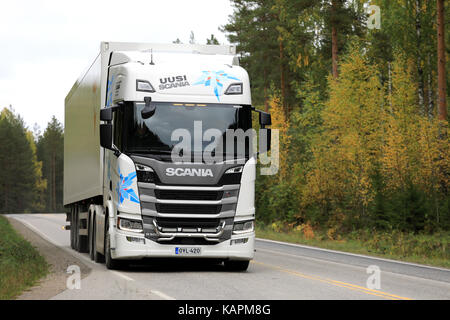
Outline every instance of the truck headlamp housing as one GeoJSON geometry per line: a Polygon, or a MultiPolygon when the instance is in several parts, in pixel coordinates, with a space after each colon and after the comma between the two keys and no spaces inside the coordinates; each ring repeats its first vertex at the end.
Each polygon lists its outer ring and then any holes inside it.
{"type": "Polygon", "coordinates": [[[235,234],[245,233],[254,231],[254,220],[248,220],[250,221],[236,222],[234,223],[233,232],[235,234]]]}
{"type": "Polygon", "coordinates": [[[118,229],[125,231],[137,232],[141,233],[143,232],[143,228],[142,221],[138,220],[134,220],[118,217],[117,221],[117,225],[118,229]]]}
{"type": "Polygon", "coordinates": [[[241,83],[233,83],[232,85],[231,83],[225,92],[226,95],[236,95],[243,94],[243,84],[241,83]]]}
{"type": "Polygon", "coordinates": [[[154,170],[150,167],[140,164],[135,164],[135,167],[137,171],[143,171],[150,172],[154,172],[154,170]]]}
{"type": "Polygon", "coordinates": [[[243,166],[236,166],[238,167],[234,167],[229,169],[225,171],[225,174],[240,173],[243,171],[243,166]]]}
{"type": "Polygon", "coordinates": [[[155,174],[153,169],[152,168],[145,165],[139,164],[135,164],[137,176],[137,180],[138,182],[151,183],[155,183],[155,174]]]}
{"type": "Polygon", "coordinates": [[[143,80],[136,80],[136,91],[146,92],[150,92],[151,93],[155,92],[155,90],[149,81],[143,80]]]}

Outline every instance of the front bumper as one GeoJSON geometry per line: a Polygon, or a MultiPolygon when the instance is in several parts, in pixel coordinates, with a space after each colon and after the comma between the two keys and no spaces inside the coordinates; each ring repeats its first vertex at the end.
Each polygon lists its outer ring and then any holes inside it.
{"type": "Polygon", "coordinates": [[[252,232],[244,234],[234,235],[228,240],[212,245],[183,245],[161,244],[144,238],[143,234],[130,233],[115,229],[114,235],[115,245],[110,252],[113,259],[140,259],[153,257],[158,258],[211,258],[237,260],[251,260],[254,256],[255,233],[252,232]],[[194,247],[201,248],[201,254],[193,256],[176,255],[175,250],[176,247],[181,248],[185,247],[190,248],[194,247]],[[145,243],[131,242],[126,238],[131,237],[144,239],[145,243]],[[249,240],[245,243],[232,243],[238,239],[245,239],[246,237],[249,240]]]}

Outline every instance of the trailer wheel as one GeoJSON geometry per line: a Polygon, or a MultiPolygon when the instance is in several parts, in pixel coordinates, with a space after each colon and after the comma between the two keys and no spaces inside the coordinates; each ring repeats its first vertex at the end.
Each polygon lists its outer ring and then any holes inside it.
{"type": "Polygon", "coordinates": [[[225,269],[229,271],[246,271],[249,265],[249,261],[233,260],[226,260],[224,263],[225,269]]]}
{"type": "Polygon", "coordinates": [[[79,229],[78,212],[78,208],[77,205],[74,209],[73,221],[74,231],[74,250],[79,251],[79,229]]]}
{"type": "Polygon", "coordinates": [[[79,219],[79,207],[76,214],[76,245],[77,251],[81,253],[85,253],[88,252],[89,248],[88,247],[88,236],[84,235],[80,235],[80,234],[79,230],[81,225],[81,221],[79,219]]]}
{"type": "Polygon", "coordinates": [[[89,255],[91,260],[94,260],[94,248],[93,243],[94,245],[93,231],[93,225],[91,222],[91,214],[89,214],[88,217],[88,239],[89,255]]]}
{"type": "Polygon", "coordinates": [[[104,239],[105,243],[104,247],[105,249],[105,262],[107,269],[114,270],[118,269],[121,265],[121,261],[116,260],[118,259],[113,259],[111,256],[110,238],[109,231],[109,220],[107,215],[105,218],[105,235],[104,239]]]}
{"type": "Polygon", "coordinates": [[[71,206],[70,224],[70,244],[72,249],[75,249],[75,232],[74,215],[75,215],[74,208],[75,207],[71,206]]]}
{"type": "Polygon", "coordinates": [[[95,216],[94,214],[93,223],[93,230],[92,235],[93,233],[92,239],[93,257],[95,258],[93,258],[96,263],[103,263],[104,261],[104,256],[97,251],[96,240],[96,221],[95,216]]]}

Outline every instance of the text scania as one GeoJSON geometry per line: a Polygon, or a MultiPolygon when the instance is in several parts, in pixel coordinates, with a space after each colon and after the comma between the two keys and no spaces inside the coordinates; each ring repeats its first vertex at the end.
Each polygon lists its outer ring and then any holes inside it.
{"type": "Polygon", "coordinates": [[[160,78],[160,82],[159,89],[161,90],[174,88],[188,86],[190,85],[187,79],[186,75],[180,76],[182,75],[178,76],[174,76],[170,77],[160,78]]]}
{"type": "Polygon", "coordinates": [[[188,176],[209,177],[207,176],[213,177],[213,174],[211,169],[205,169],[185,168],[166,168],[166,175],[169,176],[181,176],[179,177],[188,176]]]}
{"type": "Polygon", "coordinates": [[[239,305],[223,305],[222,308],[222,314],[225,315],[242,315],[240,314],[249,315],[262,315],[260,314],[269,315],[270,313],[270,305],[243,305],[237,304],[239,305]]]}

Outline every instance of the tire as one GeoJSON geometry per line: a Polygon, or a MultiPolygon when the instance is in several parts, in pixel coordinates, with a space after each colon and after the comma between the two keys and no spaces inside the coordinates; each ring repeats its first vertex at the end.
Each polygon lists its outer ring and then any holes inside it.
{"type": "Polygon", "coordinates": [[[78,252],[83,253],[88,253],[89,251],[88,244],[89,246],[88,240],[88,236],[82,235],[78,235],[78,252]]]}
{"type": "Polygon", "coordinates": [[[72,249],[75,249],[75,232],[74,217],[75,213],[74,212],[74,207],[71,208],[70,225],[70,244],[72,249]]]}
{"type": "Polygon", "coordinates": [[[93,223],[91,223],[91,219],[89,214],[88,227],[88,239],[89,251],[89,255],[91,260],[94,260],[94,240],[95,238],[93,236],[93,223]]]}
{"type": "Polygon", "coordinates": [[[99,263],[103,263],[104,261],[104,256],[97,251],[96,242],[96,222],[95,217],[94,215],[93,223],[93,227],[92,231],[93,237],[92,235],[93,240],[92,242],[93,254],[93,258],[94,262],[99,263]]]}
{"type": "Polygon", "coordinates": [[[224,262],[225,269],[229,271],[245,271],[247,270],[249,265],[249,261],[247,260],[228,260],[224,262]]]}
{"type": "Polygon", "coordinates": [[[106,222],[105,225],[105,235],[104,239],[105,245],[104,244],[105,252],[105,264],[107,268],[107,269],[114,270],[119,269],[121,266],[121,261],[116,260],[118,259],[113,259],[111,256],[110,239],[109,230],[109,220],[107,215],[105,218],[106,222]]]}
{"type": "Polygon", "coordinates": [[[76,207],[75,206],[73,218],[74,222],[73,224],[74,228],[74,250],[78,251],[79,253],[79,240],[78,219],[78,208],[76,207]]]}

